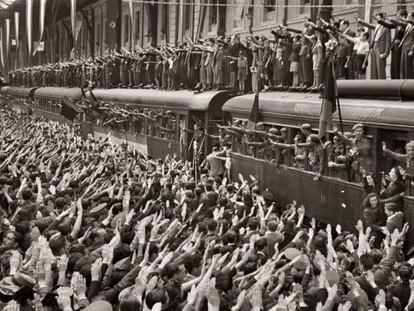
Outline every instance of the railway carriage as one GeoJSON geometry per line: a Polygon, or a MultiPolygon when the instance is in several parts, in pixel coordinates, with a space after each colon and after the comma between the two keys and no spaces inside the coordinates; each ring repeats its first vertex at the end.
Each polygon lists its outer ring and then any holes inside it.
{"type": "MultiPolygon", "coordinates": [[[[336,177],[322,176],[320,180],[314,180],[315,173],[293,167],[283,165],[276,167],[273,163],[240,153],[234,152],[232,156],[232,169],[233,173],[242,172],[246,176],[250,174],[259,180],[261,188],[269,188],[275,195],[280,204],[286,204],[295,200],[306,207],[307,214],[325,223],[340,224],[348,230],[352,230],[357,220],[362,218],[363,209],[362,204],[365,194],[362,184],[340,179],[336,177]]],[[[348,82],[340,83],[340,104],[344,127],[344,131],[350,131],[354,124],[362,122],[365,126],[365,132],[372,139],[373,149],[373,172],[388,172],[395,163],[383,156],[381,142],[385,141],[391,150],[403,149],[407,141],[414,140],[414,101],[411,87],[407,85],[407,93],[401,86],[401,82],[379,88],[373,88],[366,93],[376,99],[363,98],[363,90],[356,87],[351,88],[348,82]]],[[[302,123],[309,123],[316,134],[320,117],[322,99],[316,94],[278,93],[261,93],[259,104],[261,117],[266,127],[287,128],[290,144],[302,123]]],[[[223,111],[230,114],[232,119],[248,120],[251,111],[254,95],[245,95],[230,99],[223,107],[223,111]]],[[[406,181],[406,195],[404,199],[404,211],[406,219],[411,225],[409,240],[412,246],[414,241],[414,184],[411,177],[407,176],[406,181]]],[[[339,125],[338,110],[334,115],[334,122],[339,125]]]]}
{"type": "MultiPolygon", "coordinates": [[[[193,134],[182,129],[193,129],[195,122],[209,133],[214,134],[217,130],[215,123],[223,124],[224,120],[222,109],[223,104],[233,95],[229,91],[215,91],[198,94],[185,90],[172,92],[144,89],[97,89],[92,92],[98,101],[116,105],[116,106],[141,113],[146,110],[162,114],[168,112],[173,121],[170,125],[172,132],[168,136],[157,128],[166,124],[155,124],[149,119],[134,119],[119,130],[110,130],[101,126],[102,124],[94,124],[94,132],[96,136],[106,135],[111,131],[111,135],[116,141],[121,142],[126,140],[142,151],[156,158],[175,153],[188,159],[192,159],[192,148],[191,143],[193,134]]],[[[212,140],[206,139],[203,148],[204,154],[210,152],[212,140]]],[[[87,92],[87,97],[91,99],[92,95],[87,92]]]]}

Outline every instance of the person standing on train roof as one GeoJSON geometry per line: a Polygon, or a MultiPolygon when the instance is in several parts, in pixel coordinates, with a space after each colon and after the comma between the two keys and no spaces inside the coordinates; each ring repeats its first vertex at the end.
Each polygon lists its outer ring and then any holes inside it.
{"type": "Polygon", "coordinates": [[[364,125],[360,123],[354,125],[352,129],[353,137],[348,138],[343,134],[338,131],[338,128],[334,128],[334,133],[345,145],[350,146],[348,153],[348,157],[353,160],[351,163],[352,170],[354,171],[357,178],[361,179],[360,168],[361,167],[367,172],[372,172],[372,140],[365,135],[364,129],[364,125]]]}

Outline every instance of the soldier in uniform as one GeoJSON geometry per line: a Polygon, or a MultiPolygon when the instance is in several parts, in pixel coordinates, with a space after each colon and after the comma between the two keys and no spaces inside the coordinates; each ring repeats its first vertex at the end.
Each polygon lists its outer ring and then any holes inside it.
{"type": "Polygon", "coordinates": [[[348,153],[348,157],[352,160],[351,165],[355,178],[359,181],[361,180],[360,171],[361,166],[367,173],[372,173],[372,143],[371,139],[364,135],[364,124],[355,124],[352,129],[353,137],[349,138],[339,132],[337,128],[334,128],[334,134],[340,139],[343,144],[350,147],[348,153]]]}

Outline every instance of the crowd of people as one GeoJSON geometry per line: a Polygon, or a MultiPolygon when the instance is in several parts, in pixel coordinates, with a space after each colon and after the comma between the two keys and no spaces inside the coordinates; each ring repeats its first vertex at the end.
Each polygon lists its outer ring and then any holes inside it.
{"type": "MultiPolygon", "coordinates": [[[[322,224],[306,216],[306,208],[294,202],[282,207],[268,189],[261,189],[256,178],[239,175],[238,180],[232,180],[223,171],[217,172],[212,159],[221,156],[218,149],[206,158],[207,165],[196,182],[193,164],[170,154],[163,159],[153,159],[125,145],[113,145],[110,138],[82,138],[68,125],[42,120],[6,109],[0,109],[0,235],[1,239],[0,264],[0,296],[1,308],[8,311],[29,310],[180,310],[414,310],[413,261],[403,247],[408,227],[398,206],[380,198],[367,177],[367,197],[361,210],[361,219],[352,230],[345,230],[335,224],[322,224]]],[[[406,164],[409,157],[393,153],[384,146],[384,152],[406,164]]]]}
{"type": "Polygon", "coordinates": [[[403,10],[399,10],[395,19],[387,18],[384,13],[376,13],[373,25],[357,19],[358,28],[352,31],[348,20],[326,21],[320,17],[315,21],[307,20],[304,25],[304,29],[295,29],[280,25],[271,31],[275,38],[245,34],[244,43],[239,36],[200,39],[194,42],[189,38],[183,43],[176,46],[166,45],[157,47],[141,48],[131,51],[113,52],[106,56],[75,60],[19,69],[10,72],[8,78],[11,85],[32,86],[84,87],[90,80],[97,88],[155,88],[165,90],[189,89],[199,91],[228,88],[237,90],[241,93],[258,90],[285,90],[318,91],[324,82],[326,65],[329,61],[335,62],[337,79],[365,79],[368,63],[371,64],[370,79],[386,79],[386,61],[391,58],[391,79],[409,79],[414,77],[413,55],[414,33],[414,15],[403,10]],[[395,29],[393,38],[391,38],[391,29],[395,29]]]}

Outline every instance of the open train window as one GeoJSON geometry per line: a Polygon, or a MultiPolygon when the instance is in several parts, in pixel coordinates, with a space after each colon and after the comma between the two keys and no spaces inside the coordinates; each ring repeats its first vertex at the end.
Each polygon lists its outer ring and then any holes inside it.
{"type": "Polygon", "coordinates": [[[403,131],[389,130],[378,130],[378,137],[381,137],[381,140],[378,139],[376,148],[377,152],[377,172],[383,172],[387,173],[390,169],[398,164],[397,162],[384,156],[382,150],[382,140],[386,143],[388,149],[400,153],[405,153],[405,146],[408,140],[407,133],[403,131]]]}

